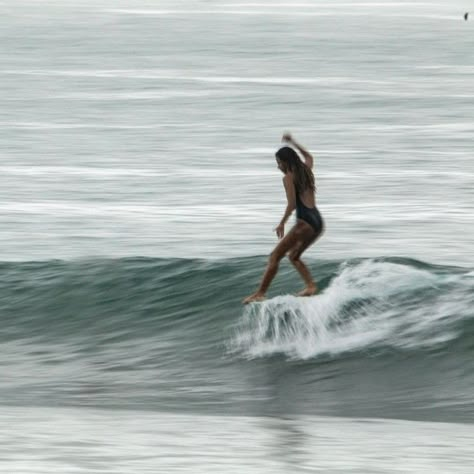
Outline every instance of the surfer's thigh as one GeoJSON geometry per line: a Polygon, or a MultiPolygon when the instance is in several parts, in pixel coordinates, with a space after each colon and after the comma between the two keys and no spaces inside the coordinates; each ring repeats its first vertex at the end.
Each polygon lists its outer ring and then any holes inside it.
{"type": "Polygon", "coordinates": [[[308,248],[320,237],[321,233],[317,233],[307,222],[302,221],[301,226],[302,228],[300,238],[290,250],[289,255],[290,260],[298,260],[307,248],[308,248]]]}
{"type": "Polygon", "coordinates": [[[280,241],[276,246],[272,252],[270,257],[277,260],[281,260],[290,250],[296,246],[299,241],[303,238],[305,232],[303,228],[297,223],[280,241]]]}

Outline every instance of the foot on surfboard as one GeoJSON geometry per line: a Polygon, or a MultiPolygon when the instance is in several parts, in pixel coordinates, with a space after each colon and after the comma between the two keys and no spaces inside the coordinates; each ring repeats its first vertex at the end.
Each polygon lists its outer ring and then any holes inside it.
{"type": "Polygon", "coordinates": [[[314,286],[309,286],[307,287],[303,290],[298,293],[297,296],[305,297],[310,296],[312,296],[318,293],[318,289],[317,286],[313,285],[314,286]]]}
{"type": "Polygon", "coordinates": [[[248,304],[254,302],[259,302],[265,300],[266,298],[264,294],[256,292],[256,293],[253,294],[245,298],[242,302],[244,304],[248,304]]]}

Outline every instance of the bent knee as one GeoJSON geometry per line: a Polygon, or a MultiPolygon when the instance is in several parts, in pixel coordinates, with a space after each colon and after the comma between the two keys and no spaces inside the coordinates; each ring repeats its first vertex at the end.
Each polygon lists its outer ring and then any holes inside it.
{"type": "Polygon", "coordinates": [[[293,263],[293,264],[299,261],[301,253],[300,251],[293,251],[288,254],[288,257],[291,263],[293,263]]]}

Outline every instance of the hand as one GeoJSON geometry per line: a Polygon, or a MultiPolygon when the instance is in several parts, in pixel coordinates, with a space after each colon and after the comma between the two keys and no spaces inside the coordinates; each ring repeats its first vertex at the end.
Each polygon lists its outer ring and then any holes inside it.
{"type": "Polygon", "coordinates": [[[284,229],[284,224],[281,224],[281,223],[274,229],[276,232],[277,236],[279,239],[283,238],[285,230],[284,229]]]}
{"type": "Polygon", "coordinates": [[[293,140],[292,136],[290,132],[286,132],[283,134],[282,141],[285,141],[292,144],[293,140]]]}

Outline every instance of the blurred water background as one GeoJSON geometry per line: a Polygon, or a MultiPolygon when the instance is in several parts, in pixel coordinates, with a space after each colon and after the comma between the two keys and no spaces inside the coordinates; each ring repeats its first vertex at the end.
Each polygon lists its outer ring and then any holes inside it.
{"type": "Polygon", "coordinates": [[[472,22],[462,18],[471,1],[286,2],[98,0],[40,1],[22,0],[0,2],[0,270],[0,471],[11,473],[265,472],[384,473],[408,472],[473,473],[474,301],[474,167],[472,154],[474,74],[472,22]],[[324,236],[306,255],[323,294],[303,301],[287,294],[299,289],[298,275],[284,262],[271,292],[272,300],[243,310],[239,301],[255,287],[275,239],[273,231],[283,212],[286,200],[274,158],[283,130],[289,130],[316,155],[317,201],[328,227],[324,236]]]}

